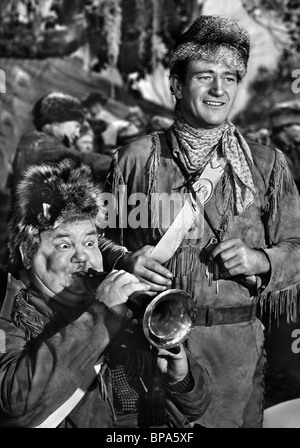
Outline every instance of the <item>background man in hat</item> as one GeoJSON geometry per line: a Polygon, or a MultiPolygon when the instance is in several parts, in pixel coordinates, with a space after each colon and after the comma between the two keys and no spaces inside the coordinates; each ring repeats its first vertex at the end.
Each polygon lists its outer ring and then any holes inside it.
{"type": "Polygon", "coordinates": [[[300,179],[300,101],[296,100],[292,100],[290,101],[282,102],[275,105],[271,111],[270,116],[271,138],[274,145],[284,152],[288,161],[290,169],[293,175],[294,179],[296,179],[299,185],[300,179]]]}
{"type": "MultiPolygon", "coordinates": [[[[30,130],[21,137],[13,162],[13,174],[10,180],[12,187],[17,183],[23,171],[28,165],[40,162],[55,161],[63,156],[74,155],[78,155],[78,151],[74,145],[79,136],[82,125],[87,121],[80,100],[70,95],[60,92],[52,92],[39,99],[35,104],[32,111],[33,117],[34,130],[30,130]]],[[[104,181],[110,165],[111,158],[105,155],[95,154],[81,154],[82,160],[92,166],[99,182],[104,181]]]]}
{"type": "Polygon", "coordinates": [[[32,111],[34,130],[30,130],[21,137],[13,162],[13,184],[18,181],[23,171],[28,165],[43,161],[53,161],[56,157],[60,157],[64,154],[67,155],[73,153],[71,148],[80,134],[80,130],[85,118],[80,102],[77,98],[65,94],[61,92],[54,92],[41,97],[35,104],[32,111]]]}
{"type": "MultiPolygon", "coordinates": [[[[0,319],[1,335],[5,334],[5,346],[0,355],[0,427],[72,427],[101,428],[125,426],[136,427],[141,424],[139,418],[146,417],[148,399],[155,399],[152,395],[150,371],[136,372],[132,367],[129,374],[129,363],[136,365],[135,349],[142,341],[143,335],[139,331],[137,340],[134,332],[125,332],[125,324],[128,317],[125,304],[132,293],[147,291],[149,287],[141,282],[133,275],[123,271],[112,271],[96,289],[91,289],[86,279],[89,268],[101,272],[103,268],[102,256],[98,246],[104,221],[101,191],[94,181],[90,167],[77,160],[68,158],[56,163],[32,165],[25,173],[16,193],[16,202],[9,228],[9,242],[11,269],[16,275],[22,270],[27,270],[27,288],[20,291],[14,298],[10,315],[0,319]],[[122,325],[122,330],[108,350],[108,346],[122,325]]],[[[160,379],[159,398],[165,397],[165,401],[155,401],[154,416],[161,410],[160,421],[149,418],[144,425],[169,425],[186,426],[190,420],[196,420],[205,409],[209,401],[209,379],[206,371],[181,347],[177,354],[161,349],[152,360],[157,366],[156,378],[160,379]]],[[[113,249],[122,253],[123,247],[113,249]]]]}
{"type": "Polygon", "coordinates": [[[300,278],[300,200],[285,158],[281,152],[246,140],[228,119],[240,84],[246,73],[250,45],[249,34],[234,19],[217,16],[202,16],[178,39],[170,61],[171,90],[176,99],[176,116],[174,124],[165,132],[151,134],[117,151],[107,185],[119,199],[119,231],[110,230],[110,236],[127,247],[128,253],[117,260],[116,266],[128,270],[151,286],[152,291],[161,291],[171,286],[185,290],[191,294],[197,307],[196,326],[186,344],[208,368],[212,381],[212,400],[198,422],[205,427],[261,427],[263,416],[264,365],[265,361],[263,349],[264,337],[262,324],[256,317],[256,304],[269,298],[271,309],[285,310],[291,320],[295,311],[300,278]],[[187,204],[180,225],[165,226],[160,213],[165,210],[157,200],[158,195],[166,192],[169,197],[175,192],[192,194],[193,207],[187,204]],[[122,199],[125,185],[128,198],[134,193],[144,192],[147,196],[144,209],[147,213],[148,225],[142,219],[140,226],[130,227],[130,220],[125,221],[135,206],[130,200],[123,208],[122,199]]]}

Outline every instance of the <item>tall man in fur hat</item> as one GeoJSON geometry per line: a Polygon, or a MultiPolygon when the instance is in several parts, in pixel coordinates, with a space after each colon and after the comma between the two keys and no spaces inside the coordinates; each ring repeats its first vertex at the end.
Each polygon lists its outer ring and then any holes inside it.
{"type": "Polygon", "coordinates": [[[263,305],[268,299],[272,309],[286,311],[290,320],[296,315],[300,276],[300,199],[285,158],[280,151],[246,140],[228,119],[240,84],[246,73],[250,46],[249,34],[236,21],[228,17],[214,16],[200,16],[176,43],[170,62],[171,90],[176,99],[176,115],[174,124],[166,131],[146,136],[121,149],[116,153],[107,185],[119,199],[119,230],[110,229],[111,237],[125,245],[129,251],[117,260],[116,266],[127,270],[146,282],[156,292],[170,287],[181,288],[191,294],[197,307],[196,326],[186,344],[208,368],[212,381],[212,398],[208,408],[197,422],[205,427],[262,427],[263,416],[264,368],[265,363],[263,326],[256,316],[256,307],[259,299],[263,305]],[[160,213],[167,210],[158,200],[163,193],[170,197],[176,192],[182,194],[190,193],[191,199],[183,199],[183,208],[178,211],[177,218],[167,227],[160,213]],[[133,194],[143,192],[146,196],[143,211],[149,214],[138,225],[130,226],[130,215],[136,206],[133,194]],[[124,191],[130,199],[123,207],[124,191]]]}
{"type": "MultiPolygon", "coordinates": [[[[142,334],[124,330],[127,324],[126,302],[131,293],[147,291],[149,287],[127,272],[114,270],[95,288],[86,280],[89,269],[94,273],[103,271],[103,259],[97,243],[101,240],[104,220],[101,191],[94,181],[90,167],[75,159],[66,158],[56,163],[33,165],[25,172],[16,192],[17,200],[10,224],[9,235],[10,262],[14,274],[26,269],[28,279],[27,288],[20,291],[14,299],[11,314],[0,319],[0,334],[5,337],[5,344],[0,345],[0,427],[48,428],[61,427],[101,428],[125,426],[137,427],[147,411],[148,398],[147,391],[151,390],[149,372],[137,372],[131,368],[129,377],[127,362],[135,363],[136,333],[141,343],[142,334]]],[[[157,376],[161,383],[160,395],[164,391],[165,401],[160,401],[161,421],[153,419],[153,410],[146,422],[150,424],[185,426],[200,416],[209,403],[209,379],[206,369],[196,362],[181,346],[177,353],[161,350],[151,358],[157,366],[157,376]]],[[[114,247],[118,256],[124,251],[124,247],[114,247]]]]}

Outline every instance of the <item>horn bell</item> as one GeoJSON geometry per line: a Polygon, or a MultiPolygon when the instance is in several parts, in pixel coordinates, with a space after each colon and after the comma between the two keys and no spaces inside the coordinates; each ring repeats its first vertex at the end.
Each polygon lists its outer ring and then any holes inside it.
{"type": "Polygon", "coordinates": [[[190,295],[179,289],[172,289],[163,292],[154,298],[148,305],[145,311],[143,319],[143,330],[146,337],[150,343],[158,348],[168,349],[176,347],[187,339],[195,324],[196,316],[196,309],[193,301],[190,295]]]}

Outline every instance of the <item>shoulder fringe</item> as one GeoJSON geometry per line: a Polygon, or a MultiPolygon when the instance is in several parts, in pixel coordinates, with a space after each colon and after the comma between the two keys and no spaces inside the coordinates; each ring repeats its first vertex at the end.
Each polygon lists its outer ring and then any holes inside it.
{"type": "Polygon", "coordinates": [[[294,185],[293,178],[286,159],[283,153],[279,149],[275,148],[275,158],[274,167],[270,178],[269,187],[267,193],[267,203],[266,210],[274,223],[277,213],[279,201],[285,196],[293,192],[293,187],[294,185]]]}
{"type": "MultiPolygon", "coordinates": [[[[115,202],[116,212],[119,218],[119,222],[122,222],[123,218],[122,216],[123,208],[124,207],[119,207],[122,203],[122,199],[120,189],[120,185],[125,185],[125,182],[121,171],[118,162],[118,155],[116,151],[115,153],[112,162],[113,167],[112,174],[111,192],[114,198],[115,198],[115,202]]],[[[120,244],[124,245],[123,244],[124,238],[123,227],[122,225],[119,226],[120,234],[120,244]]]]}
{"type": "Polygon", "coordinates": [[[24,331],[26,339],[30,340],[37,337],[43,330],[45,326],[49,323],[49,319],[37,311],[34,306],[30,305],[28,302],[28,293],[24,290],[22,290],[16,295],[10,318],[11,317],[12,322],[16,325],[16,327],[24,331]]]}
{"type": "Polygon", "coordinates": [[[268,307],[269,315],[269,332],[271,328],[272,315],[274,315],[278,327],[279,325],[279,316],[286,313],[288,323],[297,321],[297,316],[300,309],[300,283],[296,284],[288,287],[284,289],[260,295],[259,297],[260,311],[260,315],[261,319],[268,307]]]}
{"type": "Polygon", "coordinates": [[[152,238],[155,239],[156,233],[159,229],[159,205],[157,195],[157,176],[158,167],[160,162],[159,157],[160,141],[157,133],[152,134],[152,146],[150,151],[150,155],[146,163],[145,169],[146,177],[146,190],[148,205],[149,226],[152,232],[152,238]]]}

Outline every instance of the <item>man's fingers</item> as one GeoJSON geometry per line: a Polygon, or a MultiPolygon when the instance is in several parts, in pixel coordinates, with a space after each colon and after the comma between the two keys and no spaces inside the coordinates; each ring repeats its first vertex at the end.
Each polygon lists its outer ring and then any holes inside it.
{"type": "MultiPolygon", "coordinates": [[[[109,288],[113,286],[118,288],[122,288],[124,285],[133,283],[140,284],[141,284],[138,278],[132,274],[129,273],[122,270],[118,271],[115,271],[108,275],[105,280],[101,283],[100,288],[103,289],[103,287],[109,288]]],[[[148,287],[147,290],[149,289],[148,287]]]]}
{"type": "Polygon", "coordinates": [[[128,283],[124,285],[123,284],[122,290],[123,288],[123,293],[128,297],[135,292],[141,291],[147,291],[150,289],[149,285],[144,284],[146,283],[141,283],[131,282],[133,283],[128,283]]]}
{"type": "Polygon", "coordinates": [[[157,356],[160,357],[170,357],[174,359],[177,359],[181,357],[181,351],[183,350],[182,346],[177,346],[171,349],[159,349],[157,356]]]}
{"type": "Polygon", "coordinates": [[[220,262],[218,262],[219,269],[222,271],[227,271],[238,266],[242,264],[240,258],[236,255],[235,255],[230,258],[226,259],[226,261],[223,261],[223,259],[220,259],[220,262]]]}
{"type": "Polygon", "coordinates": [[[241,274],[244,274],[244,270],[245,271],[241,265],[237,265],[227,270],[224,270],[220,272],[220,277],[225,279],[228,278],[234,277],[241,274]]]}
{"type": "Polygon", "coordinates": [[[170,286],[172,283],[173,282],[169,279],[167,279],[156,273],[152,271],[145,269],[144,269],[141,274],[140,276],[144,279],[148,281],[149,283],[154,284],[159,287],[162,286],[170,286]]]}
{"type": "Polygon", "coordinates": [[[166,286],[171,285],[172,281],[171,282],[172,275],[167,269],[163,267],[158,263],[152,260],[146,259],[144,263],[135,269],[134,273],[138,277],[152,284],[150,286],[154,285],[159,286],[157,290],[161,290],[160,286],[166,286]]]}
{"type": "Polygon", "coordinates": [[[163,277],[164,279],[168,279],[169,281],[173,277],[171,272],[166,268],[159,263],[154,260],[150,259],[152,258],[147,258],[145,261],[144,267],[150,271],[151,271],[158,275],[163,277]]]}
{"type": "Polygon", "coordinates": [[[125,271],[115,270],[111,272],[110,272],[105,279],[106,280],[112,280],[110,281],[117,279],[115,278],[119,277],[122,272],[123,272],[125,271]]]}
{"type": "Polygon", "coordinates": [[[130,283],[134,282],[139,283],[139,279],[134,275],[128,272],[121,270],[120,270],[116,276],[113,279],[114,282],[122,283],[122,284],[126,283],[130,283]]]}
{"type": "Polygon", "coordinates": [[[151,290],[157,292],[161,292],[166,290],[167,288],[167,286],[163,285],[159,285],[155,283],[153,283],[147,280],[143,277],[140,277],[140,281],[141,281],[146,284],[149,285],[151,290]]]}
{"type": "Polygon", "coordinates": [[[234,247],[229,249],[228,249],[221,252],[218,256],[217,260],[221,262],[222,263],[229,263],[233,260],[237,258],[241,259],[244,258],[244,252],[239,249],[241,248],[234,247]]]}
{"type": "Polygon", "coordinates": [[[222,242],[216,245],[212,250],[209,255],[209,259],[212,261],[214,259],[220,254],[232,248],[237,245],[237,244],[240,240],[235,239],[231,239],[222,242]]]}

